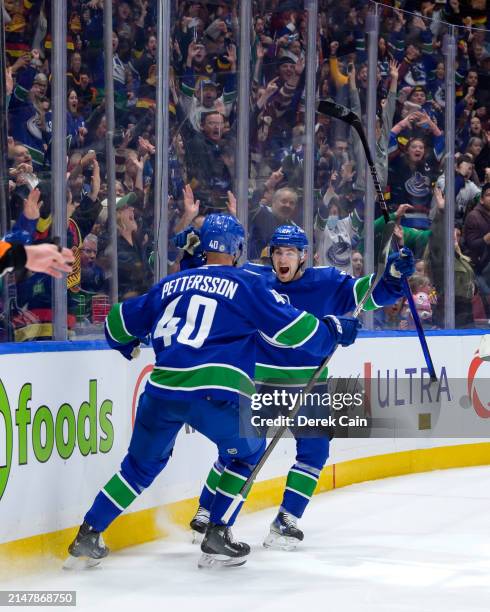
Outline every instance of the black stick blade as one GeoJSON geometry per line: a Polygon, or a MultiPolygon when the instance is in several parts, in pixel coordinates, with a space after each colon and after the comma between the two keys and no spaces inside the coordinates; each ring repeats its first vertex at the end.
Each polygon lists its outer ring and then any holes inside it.
{"type": "Polygon", "coordinates": [[[330,98],[319,100],[318,108],[318,112],[325,115],[334,117],[350,123],[356,116],[352,111],[344,106],[338,104],[330,98]]]}

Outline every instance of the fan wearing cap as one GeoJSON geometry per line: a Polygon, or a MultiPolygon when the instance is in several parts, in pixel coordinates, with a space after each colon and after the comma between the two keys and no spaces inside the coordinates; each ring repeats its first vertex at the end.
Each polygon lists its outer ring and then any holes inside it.
{"type": "MultiPolygon", "coordinates": [[[[303,309],[322,319],[329,325],[339,325],[342,330],[342,336],[354,338],[357,334],[358,320],[344,315],[353,310],[370,286],[373,276],[365,276],[355,279],[331,267],[306,268],[306,257],[309,246],[305,232],[297,226],[283,225],[275,229],[269,244],[272,267],[248,263],[244,267],[252,273],[263,276],[271,288],[296,308],[303,309]]],[[[296,440],[296,461],[289,472],[281,505],[264,543],[265,547],[293,550],[303,538],[303,533],[297,526],[297,522],[302,516],[316,487],[320,473],[329,455],[329,430],[313,430],[293,425],[292,432],[296,440]]],[[[273,389],[297,392],[307,384],[320,361],[308,355],[299,346],[292,351],[280,351],[266,342],[259,336],[257,340],[257,352],[255,374],[255,382],[262,385],[261,391],[270,393],[273,389]]],[[[389,256],[384,276],[365,305],[364,310],[373,310],[384,305],[395,303],[403,294],[401,279],[414,273],[414,260],[412,252],[405,248],[403,253],[394,253],[389,256]]],[[[200,507],[190,526],[196,533],[203,533],[206,527],[206,516],[213,503],[217,472],[222,471],[223,467],[219,458],[211,470],[199,500],[200,507]]],[[[325,405],[303,406],[301,414],[313,417],[327,414],[325,405]]],[[[315,392],[323,390],[328,373],[324,371],[315,392]]],[[[276,406],[276,411],[272,416],[282,413],[280,407],[276,406]]]]}
{"type": "Polygon", "coordinates": [[[295,63],[294,59],[288,56],[283,56],[277,61],[276,65],[278,74],[282,82],[285,83],[289,82],[294,76],[295,63]]]}
{"type": "Polygon", "coordinates": [[[230,116],[236,96],[236,75],[237,61],[235,45],[229,43],[226,58],[229,65],[227,71],[222,71],[223,83],[223,90],[220,95],[220,88],[213,78],[213,70],[209,65],[204,74],[198,69],[199,64],[196,59],[200,57],[201,50],[206,48],[199,40],[190,44],[188,50],[188,57],[182,81],[180,101],[187,116],[195,132],[200,130],[202,113],[209,112],[215,110],[220,112],[226,117],[230,116]]]}
{"type": "Polygon", "coordinates": [[[182,85],[181,98],[181,103],[192,126],[196,132],[200,131],[202,123],[202,117],[203,113],[215,111],[220,112],[225,117],[229,117],[236,95],[236,76],[235,72],[230,72],[225,79],[225,83],[223,88],[223,92],[220,96],[220,88],[218,84],[210,79],[203,79],[199,80],[194,88],[190,86],[191,79],[187,79],[182,85]]]}
{"type": "MultiPolygon", "coordinates": [[[[420,106],[423,112],[424,112],[433,120],[437,118],[436,112],[434,110],[434,106],[431,100],[428,99],[427,91],[425,86],[420,85],[416,85],[412,89],[408,95],[408,101],[412,103],[420,106]]],[[[439,118],[443,120],[443,115],[439,114],[439,118]]]]}

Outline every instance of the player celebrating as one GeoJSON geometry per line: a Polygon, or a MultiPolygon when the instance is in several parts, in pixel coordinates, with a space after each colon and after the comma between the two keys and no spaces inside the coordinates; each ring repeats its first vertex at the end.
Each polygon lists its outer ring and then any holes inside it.
{"type": "Polygon", "coordinates": [[[100,533],[147,488],[168,463],[177,435],[183,424],[187,423],[216,443],[223,466],[210,510],[199,566],[242,565],[251,549],[246,543],[233,541],[230,529],[238,513],[239,507],[226,526],[222,519],[234,495],[248,476],[264,451],[265,441],[259,438],[241,438],[239,434],[239,397],[249,398],[254,391],[255,337],[258,330],[278,347],[291,348],[301,345],[304,352],[319,361],[339,343],[347,345],[355,340],[359,323],[355,318],[342,318],[337,326],[330,320],[319,322],[313,315],[297,310],[269,288],[260,276],[234,267],[242,250],[244,230],[233,216],[212,214],[207,217],[201,230],[201,242],[207,258],[207,265],[168,276],[153,287],[147,294],[116,305],[111,309],[106,322],[106,336],[109,344],[129,359],[142,338],[150,333],[156,357],[156,364],[139,402],[135,424],[128,450],[119,470],[101,490],[86,515],[76,538],[70,546],[66,567],[78,566],[77,559],[93,566],[109,553],[100,533]]]}
{"type": "Polygon", "coordinates": [[[66,248],[60,249],[56,246],[52,244],[26,245],[19,243],[11,243],[0,240],[0,276],[7,271],[19,271],[26,269],[35,272],[40,272],[48,274],[56,278],[61,278],[63,272],[68,273],[72,272],[71,265],[75,259],[71,250],[66,248]]]}
{"type": "MultiPolygon", "coordinates": [[[[332,267],[305,268],[308,242],[305,232],[297,226],[284,225],[276,229],[270,242],[270,253],[272,267],[246,263],[245,268],[266,277],[270,287],[283,296],[293,305],[322,318],[326,315],[342,315],[353,310],[369,288],[373,277],[367,276],[355,279],[332,267]]],[[[303,538],[303,533],[297,526],[297,522],[302,516],[315,490],[319,476],[329,454],[329,439],[327,435],[320,437],[302,437],[297,429],[293,429],[297,447],[296,462],[289,471],[282,503],[263,546],[293,550],[303,538]]],[[[280,388],[305,385],[320,363],[318,358],[298,348],[293,351],[279,351],[259,337],[258,342],[255,382],[280,388]]],[[[401,277],[414,274],[414,256],[408,248],[400,253],[394,253],[389,256],[384,276],[365,305],[363,310],[372,310],[378,307],[393,303],[403,295],[401,277]]],[[[210,472],[200,497],[199,508],[191,523],[196,539],[205,531],[211,505],[214,497],[217,480],[223,469],[223,462],[220,456],[210,472]]],[[[326,371],[321,380],[326,379],[326,371]]]]}

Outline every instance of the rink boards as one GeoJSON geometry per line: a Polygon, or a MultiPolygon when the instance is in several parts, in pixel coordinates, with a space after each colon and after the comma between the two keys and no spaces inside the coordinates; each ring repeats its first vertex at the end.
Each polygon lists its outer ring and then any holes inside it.
{"type": "MultiPolygon", "coordinates": [[[[101,343],[41,343],[30,346],[6,346],[0,357],[0,555],[18,556],[45,553],[60,555],[96,494],[117,469],[128,446],[137,399],[151,370],[153,352],[146,348],[139,359],[129,363],[101,343]]],[[[490,412],[490,398],[478,391],[478,380],[490,379],[490,363],[479,360],[476,353],[480,339],[477,333],[463,335],[435,334],[428,338],[437,373],[448,380],[464,381],[470,401],[462,413],[472,435],[461,437],[464,427],[448,438],[442,412],[420,431],[418,438],[337,438],[331,446],[331,455],[320,481],[319,492],[370,479],[442,468],[490,463],[490,444],[486,443],[490,412]]],[[[169,465],[153,484],[109,530],[107,540],[113,548],[144,542],[164,534],[170,522],[185,525],[195,510],[195,501],[215,457],[214,447],[198,433],[182,430],[169,465]]],[[[393,380],[408,373],[415,378],[424,376],[422,355],[416,336],[394,335],[386,337],[363,337],[352,347],[338,351],[331,363],[331,371],[340,376],[371,376],[373,386],[377,378],[393,380]]],[[[251,511],[279,503],[285,476],[294,459],[294,443],[290,439],[282,442],[262,472],[244,510],[251,511]]],[[[412,415],[417,423],[425,423],[429,408],[413,404],[399,408],[412,415]]]]}

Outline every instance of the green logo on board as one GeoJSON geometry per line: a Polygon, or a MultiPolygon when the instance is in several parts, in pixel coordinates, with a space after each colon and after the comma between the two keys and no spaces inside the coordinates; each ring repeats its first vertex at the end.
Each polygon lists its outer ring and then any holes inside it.
{"type": "Polygon", "coordinates": [[[114,429],[110,419],[113,404],[111,400],[106,399],[97,407],[97,380],[89,380],[89,399],[81,404],[77,411],[69,403],[62,403],[56,411],[44,404],[34,410],[30,405],[32,398],[32,383],[25,383],[20,390],[16,410],[12,412],[6,390],[0,378],[0,500],[6,489],[14,460],[18,465],[26,465],[34,460],[45,464],[55,453],[62,459],[67,460],[71,457],[76,446],[82,456],[99,453],[107,453],[112,449],[114,438],[114,429]],[[14,435],[17,441],[17,453],[14,459],[14,435]]]}

